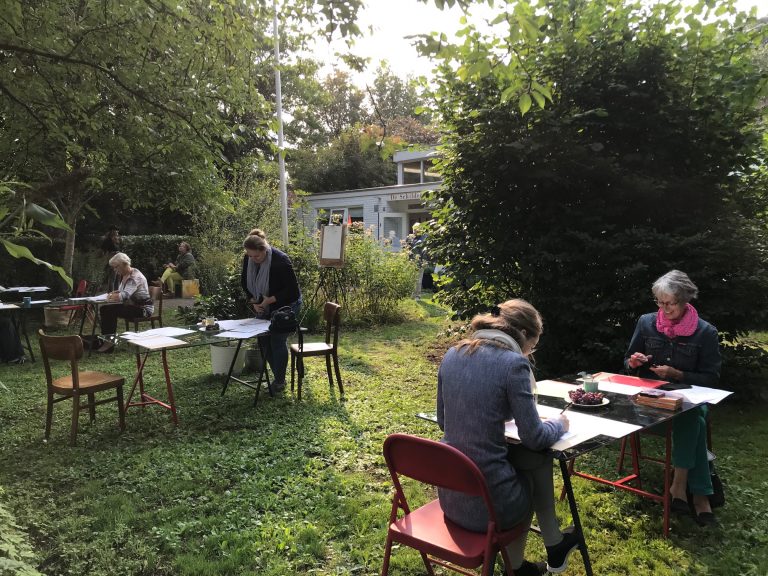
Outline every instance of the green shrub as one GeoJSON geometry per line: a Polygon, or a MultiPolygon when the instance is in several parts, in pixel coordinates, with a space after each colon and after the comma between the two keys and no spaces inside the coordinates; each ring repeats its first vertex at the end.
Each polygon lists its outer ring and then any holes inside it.
{"type": "Polygon", "coordinates": [[[411,296],[418,271],[417,267],[404,252],[390,252],[381,247],[370,230],[365,230],[361,224],[355,223],[350,226],[345,255],[345,265],[339,275],[340,283],[343,289],[342,300],[346,306],[345,317],[353,323],[384,323],[399,319],[398,302],[411,296]]]}

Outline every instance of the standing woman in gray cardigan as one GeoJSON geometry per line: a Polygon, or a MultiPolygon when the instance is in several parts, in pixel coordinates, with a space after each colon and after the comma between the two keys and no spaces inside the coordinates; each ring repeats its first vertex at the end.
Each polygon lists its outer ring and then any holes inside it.
{"type": "MultiPolygon", "coordinates": [[[[460,450],[476,463],[485,476],[501,529],[508,529],[520,523],[530,523],[535,509],[547,553],[547,564],[524,561],[525,535],[511,544],[507,549],[515,576],[532,576],[565,570],[569,553],[579,545],[573,533],[562,534],[555,512],[551,457],[540,452],[554,443],[568,429],[569,423],[565,413],[554,419],[542,421],[538,415],[534,393],[535,383],[528,358],[534,350],[543,329],[541,316],[533,306],[524,300],[513,299],[494,307],[491,314],[476,315],[471,323],[474,332],[471,337],[460,342],[446,353],[438,372],[437,417],[444,436],[442,441],[460,450]],[[505,421],[516,420],[522,444],[508,446],[505,437],[505,421]]],[[[481,498],[468,496],[440,488],[438,495],[446,517],[467,529],[482,532],[486,531],[488,514],[481,498]]]]}

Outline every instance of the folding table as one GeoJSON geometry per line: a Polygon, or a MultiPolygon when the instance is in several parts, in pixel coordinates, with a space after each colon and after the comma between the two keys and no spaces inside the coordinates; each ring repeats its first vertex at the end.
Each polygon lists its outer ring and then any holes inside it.
{"type": "MultiPolygon", "coordinates": [[[[613,486],[664,503],[664,536],[668,534],[670,501],[669,494],[669,476],[665,478],[664,495],[657,495],[628,484],[637,478],[634,474],[614,481],[576,471],[573,463],[576,458],[615,442],[632,434],[661,425],[670,431],[674,417],[707,402],[718,402],[731,393],[718,390],[693,387],[677,412],[642,405],[635,402],[635,395],[641,388],[624,383],[612,382],[609,374],[600,379],[600,390],[609,402],[602,406],[590,408],[572,408],[568,413],[570,430],[547,451],[553,459],[558,461],[563,479],[563,490],[568,501],[575,532],[579,539],[581,552],[587,576],[593,573],[571,480],[573,475],[613,486]]],[[[578,387],[575,377],[537,382],[537,408],[542,417],[556,417],[569,402],[568,391],[578,387]]],[[[514,422],[508,422],[506,428],[506,435],[510,443],[520,442],[514,422]]],[[[436,422],[436,415],[432,413],[419,413],[419,417],[436,422]]]]}
{"type": "MultiPolygon", "coordinates": [[[[240,332],[230,331],[208,331],[196,326],[182,328],[170,327],[158,328],[135,333],[129,332],[109,337],[115,343],[125,343],[134,349],[136,360],[136,375],[125,404],[125,409],[135,406],[157,405],[171,412],[171,417],[174,424],[178,424],[177,411],[167,355],[167,350],[238,341],[238,351],[243,341],[267,333],[268,324],[240,332]],[[150,395],[146,392],[143,374],[148,357],[153,352],[160,352],[166,387],[167,398],[163,400],[150,395]],[[135,403],[132,399],[137,387],[139,388],[139,398],[135,403]]],[[[234,355],[224,385],[225,390],[230,379],[234,379],[232,373],[237,354],[234,355]]],[[[242,327],[249,320],[238,320],[234,321],[222,321],[221,325],[229,322],[242,327]]],[[[259,379],[265,371],[263,367],[259,379]]]]}

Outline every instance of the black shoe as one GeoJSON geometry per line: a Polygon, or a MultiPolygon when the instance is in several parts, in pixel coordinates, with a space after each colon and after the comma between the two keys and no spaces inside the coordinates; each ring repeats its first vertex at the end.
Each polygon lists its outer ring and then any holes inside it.
{"type": "Polygon", "coordinates": [[[716,516],[711,512],[703,512],[696,515],[696,521],[699,526],[706,527],[716,526],[718,523],[716,516]]]}
{"type": "Polygon", "coordinates": [[[670,510],[674,513],[685,515],[691,514],[691,508],[688,501],[683,500],[679,498],[673,497],[670,507],[670,510]]]}
{"type": "Polygon", "coordinates": [[[542,562],[535,563],[525,560],[524,560],[522,566],[514,570],[513,569],[514,576],[541,576],[545,574],[547,570],[546,563],[542,562]]]}
{"type": "Polygon", "coordinates": [[[560,573],[567,569],[568,555],[579,546],[579,541],[577,536],[573,533],[564,533],[562,541],[556,545],[546,547],[547,553],[547,569],[549,573],[560,573]]]}
{"type": "Polygon", "coordinates": [[[9,364],[24,364],[26,361],[26,357],[22,355],[14,359],[8,361],[9,364]]]}

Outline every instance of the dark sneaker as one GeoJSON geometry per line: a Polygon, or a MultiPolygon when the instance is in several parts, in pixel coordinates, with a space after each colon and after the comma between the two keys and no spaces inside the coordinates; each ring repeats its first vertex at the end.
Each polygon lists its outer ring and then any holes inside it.
{"type": "Polygon", "coordinates": [[[545,574],[547,570],[546,563],[540,562],[535,563],[525,560],[524,560],[522,565],[517,570],[513,570],[514,576],[541,576],[545,574]]]}
{"type": "Polygon", "coordinates": [[[22,356],[16,358],[9,361],[7,362],[10,364],[24,364],[26,361],[26,357],[22,355],[22,356]]]}
{"type": "Polygon", "coordinates": [[[711,512],[703,512],[696,515],[696,520],[699,526],[706,527],[717,526],[718,522],[716,516],[711,512]]]}
{"type": "Polygon", "coordinates": [[[273,381],[272,384],[272,388],[275,393],[279,394],[284,392],[286,387],[286,383],[285,380],[281,380],[283,381],[273,381]]]}
{"type": "Polygon", "coordinates": [[[549,573],[560,573],[566,570],[569,554],[578,547],[579,543],[577,536],[571,532],[563,534],[563,540],[557,545],[546,547],[547,553],[547,569],[549,573]]]}

